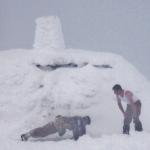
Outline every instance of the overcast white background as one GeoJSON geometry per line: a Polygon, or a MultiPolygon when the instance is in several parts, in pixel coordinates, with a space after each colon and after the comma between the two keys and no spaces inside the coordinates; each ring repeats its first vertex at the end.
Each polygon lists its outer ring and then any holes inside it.
{"type": "Polygon", "coordinates": [[[55,15],[59,16],[62,22],[62,26],[66,44],[67,48],[79,48],[91,50],[95,51],[99,51],[114,52],[122,55],[131,62],[150,80],[150,58],[149,60],[150,52],[150,0],[0,0],[0,50],[12,49],[17,48],[31,48],[34,40],[35,26],[35,18],[42,16],[55,15]]]}

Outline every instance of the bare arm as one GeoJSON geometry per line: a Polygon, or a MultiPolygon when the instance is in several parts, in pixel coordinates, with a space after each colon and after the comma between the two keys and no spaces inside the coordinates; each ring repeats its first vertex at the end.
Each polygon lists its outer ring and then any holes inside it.
{"type": "Polygon", "coordinates": [[[125,112],[121,102],[120,98],[117,96],[117,101],[119,109],[120,109],[124,116],[125,112]]]}

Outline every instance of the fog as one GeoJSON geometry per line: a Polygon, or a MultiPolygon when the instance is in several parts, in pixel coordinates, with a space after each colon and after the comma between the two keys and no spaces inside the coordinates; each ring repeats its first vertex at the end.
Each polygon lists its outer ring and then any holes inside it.
{"type": "Polygon", "coordinates": [[[57,15],[61,19],[63,31],[67,48],[78,48],[96,51],[100,51],[113,52],[117,53],[123,56],[131,62],[150,80],[150,67],[148,67],[150,63],[150,58],[149,60],[150,52],[150,0],[83,0],[0,0],[0,50],[12,49],[17,48],[32,48],[33,43],[34,39],[35,29],[35,19],[42,16],[57,15]]]}

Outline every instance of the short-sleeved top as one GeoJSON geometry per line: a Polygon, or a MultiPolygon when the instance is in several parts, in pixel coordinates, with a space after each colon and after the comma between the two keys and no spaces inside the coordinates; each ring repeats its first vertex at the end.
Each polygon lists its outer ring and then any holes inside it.
{"type": "Polygon", "coordinates": [[[130,104],[129,98],[128,97],[132,96],[132,99],[134,103],[139,100],[132,92],[125,90],[124,89],[124,94],[122,98],[119,94],[118,98],[119,96],[119,100],[120,98],[122,102],[123,101],[127,103],[128,104],[130,104]]]}

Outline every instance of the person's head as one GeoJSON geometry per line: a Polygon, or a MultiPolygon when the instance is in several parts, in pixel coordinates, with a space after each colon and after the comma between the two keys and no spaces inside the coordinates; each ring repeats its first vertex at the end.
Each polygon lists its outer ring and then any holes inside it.
{"type": "Polygon", "coordinates": [[[84,118],[83,116],[83,121],[85,125],[87,125],[91,124],[91,120],[89,116],[85,116],[84,118]]]}
{"type": "Polygon", "coordinates": [[[121,86],[122,85],[116,84],[115,84],[112,89],[113,89],[114,93],[117,95],[118,95],[122,94],[123,90],[121,86]]]}

